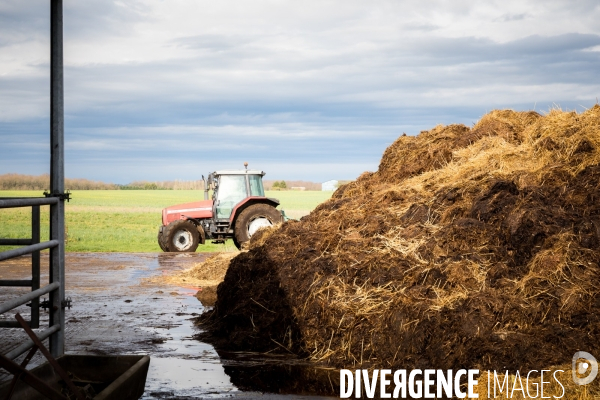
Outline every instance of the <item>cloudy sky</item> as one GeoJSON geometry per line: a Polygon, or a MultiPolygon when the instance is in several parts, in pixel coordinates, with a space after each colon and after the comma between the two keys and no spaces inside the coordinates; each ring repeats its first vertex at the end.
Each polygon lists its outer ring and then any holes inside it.
{"type": "MultiPolygon", "coordinates": [[[[66,176],[124,183],[134,180],[194,179],[213,169],[240,168],[244,161],[267,172],[267,179],[353,179],[365,170],[375,170],[384,149],[402,133],[417,134],[438,124],[463,123],[470,125],[494,108],[547,111],[552,107],[582,111],[596,103],[600,93],[600,3],[596,1],[474,1],[234,0],[146,0],[142,1],[64,0],[66,176]]],[[[0,0],[0,173],[40,174],[49,172],[49,0],[0,0]]]]}

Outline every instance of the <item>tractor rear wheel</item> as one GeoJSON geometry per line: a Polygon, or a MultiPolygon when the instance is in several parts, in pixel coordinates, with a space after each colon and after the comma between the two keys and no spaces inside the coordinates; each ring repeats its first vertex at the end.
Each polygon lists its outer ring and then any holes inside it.
{"type": "Polygon", "coordinates": [[[160,247],[163,252],[167,252],[168,250],[166,246],[165,239],[163,233],[164,228],[162,225],[159,229],[157,240],[160,247]]]}
{"type": "Polygon", "coordinates": [[[195,252],[199,243],[199,233],[197,228],[191,221],[179,220],[171,223],[165,228],[163,230],[163,238],[166,249],[170,252],[195,252]]]}
{"type": "Polygon", "coordinates": [[[249,241],[252,236],[258,229],[272,226],[283,222],[283,218],[280,212],[272,206],[267,204],[254,204],[242,211],[236,219],[235,224],[235,235],[234,242],[238,249],[241,249],[245,243],[249,241]]]}

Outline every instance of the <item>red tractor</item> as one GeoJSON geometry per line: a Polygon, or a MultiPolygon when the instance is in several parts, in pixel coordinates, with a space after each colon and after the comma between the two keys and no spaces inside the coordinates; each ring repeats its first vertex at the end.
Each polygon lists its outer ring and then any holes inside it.
{"type": "Polygon", "coordinates": [[[266,173],[256,170],[248,170],[245,162],[246,170],[232,171],[217,171],[210,174],[206,180],[203,176],[205,190],[204,201],[181,204],[168,207],[162,210],[162,225],[159,229],[158,236],[158,244],[164,252],[195,252],[199,244],[204,244],[207,239],[213,240],[213,243],[224,243],[226,239],[232,238],[238,249],[242,247],[258,229],[271,226],[283,222],[285,214],[275,208],[279,205],[279,200],[265,197],[262,178],[266,173]],[[209,189],[213,189],[212,200],[208,199],[209,189]]]}

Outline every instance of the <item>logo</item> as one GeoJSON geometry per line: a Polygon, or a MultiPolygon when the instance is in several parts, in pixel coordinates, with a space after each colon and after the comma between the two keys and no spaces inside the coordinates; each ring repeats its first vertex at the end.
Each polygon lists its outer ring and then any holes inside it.
{"type": "Polygon", "coordinates": [[[572,375],[574,383],[578,385],[586,385],[592,382],[596,377],[598,373],[598,364],[596,359],[589,353],[583,351],[579,351],[574,354],[572,361],[572,375]]]}

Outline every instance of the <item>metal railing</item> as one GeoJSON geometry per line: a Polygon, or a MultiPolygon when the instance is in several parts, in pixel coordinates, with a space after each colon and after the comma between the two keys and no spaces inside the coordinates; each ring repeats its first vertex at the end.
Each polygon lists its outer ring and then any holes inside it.
{"type": "MultiPolygon", "coordinates": [[[[37,334],[41,340],[50,337],[51,351],[56,357],[62,354],[64,346],[64,318],[63,314],[64,296],[63,280],[57,279],[64,275],[64,265],[56,265],[56,258],[53,253],[60,252],[64,253],[64,242],[52,237],[57,235],[56,229],[52,229],[52,218],[51,222],[51,239],[40,243],[40,206],[49,204],[52,208],[64,205],[59,197],[49,197],[45,198],[0,198],[0,209],[23,207],[31,207],[31,239],[14,239],[0,238],[0,246],[24,246],[0,252],[0,261],[6,260],[25,255],[31,254],[31,279],[9,280],[0,280],[0,287],[31,287],[30,292],[0,304],[0,315],[30,302],[31,310],[31,317],[28,323],[31,328],[39,328],[39,320],[40,296],[48,294],[51,299],[48,305],[50,316],[49,328],[37,334]],[[40,288],[40,250],[51,249],[50,264],[49,284],[40,288]]],[[[30,349],[34,344],[30,339],[29,340],[7,353],[6,357],[13,359],[30,349]]],[[[21,328],[17,321],[0,321],[0,328],[21,328]]]]}
{"type": "MultiPolygon", "coordinates": [[[[50,353],[56,358],[64,354],[64,333],[65,329],[64,308],[68,305],[65,301],[65,240],[64,201],[69,199],[69,195],[64,190],[64,79],[63,56],[63,0],[50,0],[50,151],[50,192],[45,194],[46,198],[18,198],[0,199],[0,208],[32,207],[32,239],[4,239],[0,245],[25,246],[17,249],[0,252],[0,261],[32,253],[32,280],[7,280],[0,284],[6,286],[32,287],[32,292],[0,305],[0,314],[31,301],[32,311],[30,323],[32,327],[39,324],[39,295],[48,294],[50,299],[46,305],[49,311],[49,328],[37,335],[41,338],[49,338],[50,353]],[[43,205],[50,205],[50,240],[40,243],[39,230],[39,207],[43,205]],[[39,288],[39,252],[44,249],[49,249],[49,285],[39,288]]],[[[33,346],[33,342],[27,342],[7,353],[8,358],[14,358],[33,346]]],[[[4,327],[14,327],[9,323],[3,322],[4,327]]]]}

